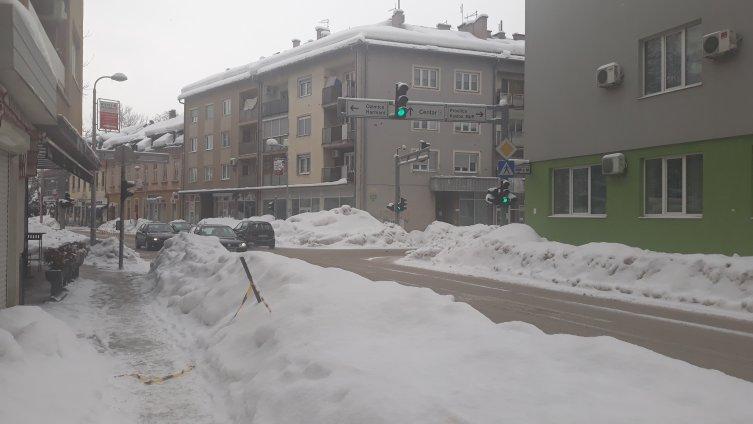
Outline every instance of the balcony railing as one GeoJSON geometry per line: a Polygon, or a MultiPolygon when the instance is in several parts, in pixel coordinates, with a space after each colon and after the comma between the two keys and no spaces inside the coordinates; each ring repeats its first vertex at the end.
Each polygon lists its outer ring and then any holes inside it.
{"type": "Polygon", "coordinates": [[[524,94],[506,93],[502,92],[498,92],[497,100],[498,104],[500,100],[504,98],[509,106],[512,108],[520,109],[524,108],[524,94]]]}
{"type": "Polygon", "coordinates": [[[244,109],[240,110],[239,121],[241,123],[243,123],[254,122],[258,120],[258,112],[256,108],[252,109],[244,109]]]}
{"type": "Polygon", "coordinates": [[[263,174],[262,183],[263,186],[282,186],[286,185],[287,181],[287,174],[283,175],[263,174]]]}
{"type": "Polygon", "coordinates": [[[339,125],[332,127],[327,127],[323,128],[322,140],[322,144],[326,146],[327,145],[344,144],[349,142],[351,143],[355,141],[355,129],[348,125],[339,125]]]}
{"type": "Polygon", "coordinates": [[[336,167],[328,167],[322,168],[322,182],[335,182],[345,178],[351,183],[354,179],[354,171],[348,171],[347,166],[338,166],[336,167]]]}
{"type": "Polygon", "coordinates": [[[338,97],[342,97],[342,86],[336,86],[334,85],[323,88],[322,93],[322,105],[325,106],[332,105],[337,103],[338,97]]]}
{"type": "Polygon", "coordinates": [[[239,145],[239,155],[251,155],[257,153],[257,136],[252,136],[254,137],[250,137],[249,141],[243,140],[239,145]]]}
{"type": "Polygon", "coordinates": [[[283,99],[274,100],[266,102],[262,104],[262,115],[264,117],[278,114],[287,113],[289,109],[289,103],[287,98],[281,98],[283,99]]]}
{"type": "Polygon", "coordinates": [[[267,142],[268,138],[261,140],[263,147],[263,152],[266,153],[285,152],[288,148],[288,135],[282,135],[274,138],[280,145],[269,145],[267,142]]]}

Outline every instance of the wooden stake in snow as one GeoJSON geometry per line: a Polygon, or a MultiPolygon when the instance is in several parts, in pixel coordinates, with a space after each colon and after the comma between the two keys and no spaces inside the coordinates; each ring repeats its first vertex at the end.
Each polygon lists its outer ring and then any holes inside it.
{"type": "Polygon", "coordinates": [[[249,287],[246,292],[244,296],[240,306],[231,320],[235,318],[238,314],[242,308],[249,296],[252,291],[258,303],[264,304],[267,309],[271,314],[271,308],[265,300],[261,295],[254,282],[245,258],[241,255],[240,259],[246,274],[249,281],[249,287]]]}

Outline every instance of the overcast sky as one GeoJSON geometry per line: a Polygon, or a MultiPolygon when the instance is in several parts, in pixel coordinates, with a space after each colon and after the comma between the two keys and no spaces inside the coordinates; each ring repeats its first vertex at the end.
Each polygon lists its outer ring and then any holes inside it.
{"type": "MultiPolygon", "coordinates": [[[[321,0],[317,1],[283,0],[263,1],[253,0],[85,0],[84,33],[84,77],[88,84],[99,76],[123,71],[130,80],[120,83],[104,80],[98,84],[98,97],[118,100],[149,116],[173,108],[180,110],[181,106],[176,99],[182,86],[230,67],[241,65],[289,48],[294,37],[304,41],[315,38],[314,28],[320,20],[328,19],[332,31],[386,20],[398,0],[321,0]]],[[[499,21],[503,20],[506,33],[524,32],[524,0],[475,0],[463,2],[466,15],[476,11],[489,15],[489,29],[496,32],[499,21]]],[[[405,12],[407,23],[427,26],[446,21],[455,27],[461,22],[460,1],[442,0],[402,0],[401,7],[405,12]]],[[[85,123],[91,120],[91,95],[88,91],[84,100],[85,123]]]]}

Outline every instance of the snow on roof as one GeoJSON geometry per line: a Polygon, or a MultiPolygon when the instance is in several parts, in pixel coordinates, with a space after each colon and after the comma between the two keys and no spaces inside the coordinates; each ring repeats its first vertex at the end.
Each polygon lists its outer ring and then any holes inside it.
{"type": "MultiPolygon", "coordinates": [[[[150,124],[137,125],[124,128],[118,133],[105,133],[100,137],[103,141],[102,148],[106,150],[112,149],[120,145],[125,144],[136,143],[139,151],[149,150],[153,147],[161,147],[152,143],[151,137],[160,136],[174,132],[182,132],[184,121],[182,115],[178,115],[174,118],[150,124]]],[[[175,140],[165,145],[178,143],[177,137],[175,140]]],[[[182,135],[179,142],[183,142],[182,135]]],[[[161,140],[161,137],[156,139],[161,140]]]]}
{"type": "Polygon", "coordinates": [[[523,60],[525,53],[525,41],[504,39],[479,39],[469,32],[444,30],[428,27],[407,24],[400,27],[394,27],[388,21],[376,24],[356,27],[334,33],[325,37],[285,51],[249,64],[237,67],[218,73],[186,86],[182,89],[179,100],[261,74],[267,73],[298,62],[361,43],[394,47],[425,50],[502,59],[523,60]]]}
{"type": "Polygon", "coordinates": [[[177,115],[176,117],[168,119],[167,120],[155,123],[146,127],[144,132],[146,136],[153,136],[160,135],[165,133],[179,131],[183,129],[184,122],[183,115],[177,115]]]}

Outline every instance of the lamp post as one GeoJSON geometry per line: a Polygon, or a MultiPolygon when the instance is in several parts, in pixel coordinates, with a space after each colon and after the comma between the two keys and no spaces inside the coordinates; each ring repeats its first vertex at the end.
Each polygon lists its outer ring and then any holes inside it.
{"type": "MultiPolygon", "coordinates": [[[[286,181],[286,219],[290,216],[291,207],[290,203],[291,201],[290,197],[289,184],[289,164],[286,156],[285,163],[286,181]]],[[[284,145],[279,143],[279,141],[273,138],[270,138],[266,140],[267,147],[284,147],[284,145]]]]}
{"type": "MultiPolygon", "coordinates": [[[[111,79],[117,82],[122,82],[127,80],[127,76],[122,73],[116,73],[110,76],[102,76],[96,79],[93,85],[92,100],[92,112],[91,147],[94,152],[96,149],[96,122],[97,102],[96,87],[98,82],[103,79],[111,79]]],[[[98,170],[95,170],[91,184],[90,197],[90,244],[93,245],[96,243],[96,192],[97,174],[98,170]]]]}

